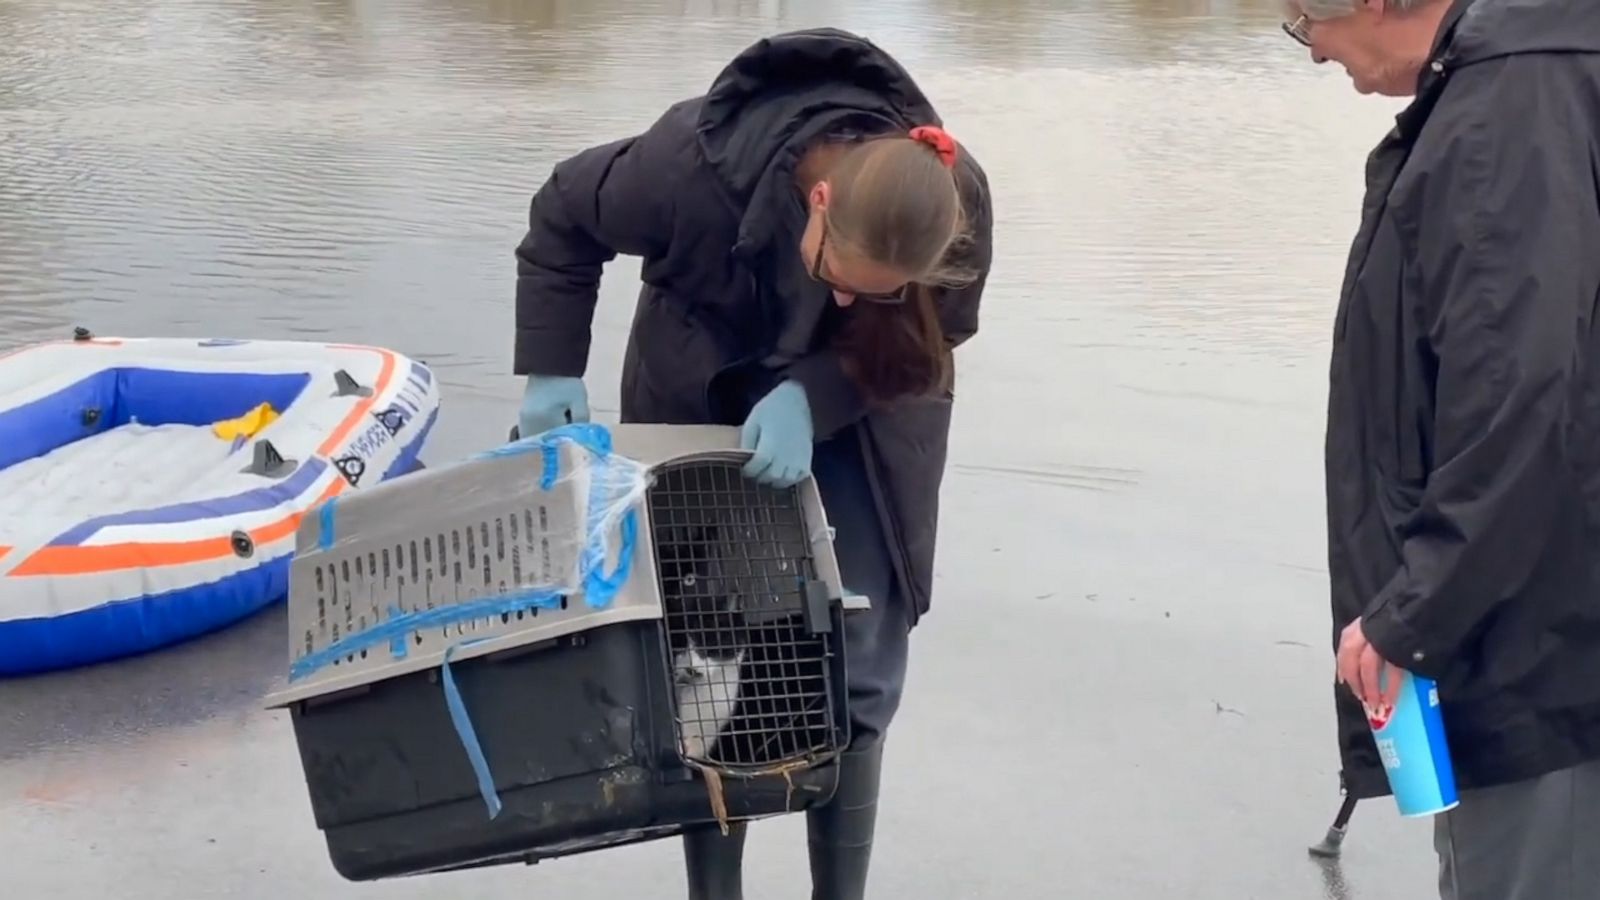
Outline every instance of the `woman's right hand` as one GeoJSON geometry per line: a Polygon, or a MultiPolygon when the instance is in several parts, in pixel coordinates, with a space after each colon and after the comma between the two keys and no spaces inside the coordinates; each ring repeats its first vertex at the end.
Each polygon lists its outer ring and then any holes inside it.
{"type": "Polygon", "coordinates": [[[519,438],[529,438],[569,423],[589,422],[590,417],[586,388],[581,377],[529,375],[519,411],[519,438]]]}

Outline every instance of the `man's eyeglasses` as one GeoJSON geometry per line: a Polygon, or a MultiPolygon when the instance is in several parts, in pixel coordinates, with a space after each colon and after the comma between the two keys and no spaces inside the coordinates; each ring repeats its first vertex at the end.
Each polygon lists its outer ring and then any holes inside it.
{"type": "Polygon", "coordinates": [[[1292,23],[1283,23],[1282,27],[1285,33],[1303,46],[1310,48],[1312,44],[1309,32],[1311,22],[1308,16],[1302,14],[1292,23]]]}
{"type": "Polygon", "coordinates": [[[810,274],[813,279],[840,293],[852,295],[857,299],[866,302],[884,304],[903,304],[906,300],[906,287],[904,286],[892,292],[879,294],[866,293],[834,283],[823,274],[824,250],[827,242],[828,232],[825,218],[822,223],[822,231],[810,274]]]}

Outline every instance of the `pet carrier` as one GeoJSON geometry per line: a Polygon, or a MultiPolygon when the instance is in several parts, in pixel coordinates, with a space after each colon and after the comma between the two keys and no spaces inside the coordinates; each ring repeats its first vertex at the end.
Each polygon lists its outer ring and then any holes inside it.
{"type": "Polygon", "coordinates": [[[315,820],[340,875],[357,881],[545,859],[678,834],[686,827],[797,812],[832,799],[838,755],[848,742],[841,616],[866,606],[866,598],[844,597],[828,528],[814,482],[779,490],[744,478],[736,430],[721,427],[571,425],[453,466],[427,470],[328,504],[301,522],[290,576],[290,683],[268,703],[289,710],[315,820]]]}

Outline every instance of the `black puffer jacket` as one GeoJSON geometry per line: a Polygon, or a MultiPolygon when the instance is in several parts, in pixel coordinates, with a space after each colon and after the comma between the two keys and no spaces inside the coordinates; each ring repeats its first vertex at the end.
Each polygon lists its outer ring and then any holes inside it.
{"type": "MultiPolygon", "coordinates": [[[[818,347],[815,333],[830,296],[827,288],[810,279],[797,247],[806,220],[803,198],[795,186],[794,167],[806,143],[830,130],[905,131],[919,124],[941,124],[931,104],[897,61],[863,38],[832,28],[787,33],[757,42],[730,62],[705,95],[674,104],[646,132],[584,151],[560,163],[532,201],[529,232],[519,246],[514,372],[580,376],[586,367],[601,265],[619,253],[643,257],[641,290],[624,363],[621,400],[624,421],[740,424],[752,403],[784,373],[806,386],[819,441],[856,423],[897,572],[915,618],[929,606],[938,505],[953,398],[911,401],[870,413],[833,353],[818,347]],[[781,346],[803,350],[784,372],[770,373],[759,364],[781,346]]],[[[963,147],[956,170],[974,240],[963,264],[981,274],[968,288],[936,292],[944,331],[953,345],[976,333],[980,298],[989,268],[992,218],[986,174],[963,147]]]]}
{"type": "MultiPolygon", "coordinates": [[[[1362,222],[1353,245],[1335,325],[1326,452],[1333,637],[1360,615],[1371,643],[1390,661],[1437,680],[1458,780],[1462,789],[1511,782],[1600,757],[1600,274],[1600,8],[1591,0],[1460,0],[1451,10],[1420,79],[1418,96],[1370,157],[1362,222]]],[[[1358,797],[1387,794],[1387,783],[1358,702],[1338,687],[1339,740],[1347,785],[1358,797]]]]}

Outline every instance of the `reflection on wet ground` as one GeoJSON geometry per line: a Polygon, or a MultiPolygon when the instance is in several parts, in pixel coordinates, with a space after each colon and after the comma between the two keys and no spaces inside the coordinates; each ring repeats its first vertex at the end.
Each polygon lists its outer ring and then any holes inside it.
{"type": "MultiPolygon", "coordinates": [[[[825,23],[864,31],[901,57],[991,174],[1001,221],[981,334],[964,352],[935,611],[918,630],[910,693],[890,753],[873,891],[880,897],[1418,898],[1433,890],[1427,826],[1401,822],[1382,801],[1358,809],[1341,870],[1323,871],[1304,854],[1337,807],[1319,461],[1327,326],[1356,213],[1364,154],[1388,126],[1396,105],[1355,96],[1340,72],[1316,68],[1281,33],[1273,0],[874,0],[388,0],[9,0],[0,6],[0,347],[63,335],[79,323],[105,333],[328,338],[388,344],[432,363],[445,383],[445,408],[431,458],[452,458],[502,439],[519,389],[509,374],[512,258],[533,189],[564,154],[643,127],[669,102],[701,90],[730,55],[765,32],[825,23]]],[[[261,709],[260,696],[282,681],[284,622],[281,608],[185,648],[105,667],[0,684],[0,871],[18,895],[169,897],[176,886],[202,897],[677,896],[678,848],[663,843],[542,866],[376,885],[344,885],[331,870],[311,820],[287,719],[261,709]]],[[[589,381],[599,415],[611,410],[637,264],[620,260],[604,287],[589,381]]],[[[802,896],[804,828],[785,820],[760,826],[749,853],[754,896],[802,896]]]]}

